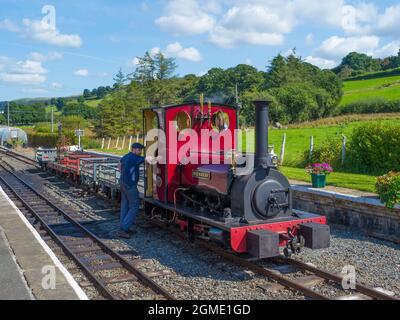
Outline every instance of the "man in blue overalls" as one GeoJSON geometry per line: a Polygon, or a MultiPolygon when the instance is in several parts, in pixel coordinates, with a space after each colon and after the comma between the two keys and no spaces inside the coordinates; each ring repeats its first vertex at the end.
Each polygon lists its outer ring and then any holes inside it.
{"type": "Polygon", "coordinates": [[[144,157],[141,156],[144,146],[138,143],[134,143],[131,147],[131,152],[123,157],[120,162],[120,169],[121,175],[120,179],[121,199],[120,226],[120,230],[117,235],[121,238],[129,239],[135,232],[130,230],[135,220],[139,210],[140,201],[139,192],[137,186],[139,179],[139,171],[140,165],[144,163],[144,157]]]}

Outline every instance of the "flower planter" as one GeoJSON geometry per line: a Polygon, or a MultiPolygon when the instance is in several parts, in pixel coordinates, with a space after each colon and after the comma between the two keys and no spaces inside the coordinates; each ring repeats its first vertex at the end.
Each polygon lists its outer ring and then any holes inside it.
{"type": "Polygon", "coordinates": [[[312,184],[313,188],[325,188],[326,186],[326,175],[324,174],[311,174],[312,180],[312,184]]]}

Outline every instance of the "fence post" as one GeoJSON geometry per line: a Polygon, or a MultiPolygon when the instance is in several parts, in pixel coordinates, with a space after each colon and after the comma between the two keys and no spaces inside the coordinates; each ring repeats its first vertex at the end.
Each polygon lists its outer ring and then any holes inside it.
{"type": "Polygon", "coordinates": [[[136,142],[139,143],[139,134],[137,134],[136,137],[136,142]]]}
{"type": "Polygon", "coordinates": [[[105,145],[105,138],[103,138],[102,141],[101,149],[103,150],[105,145]]]}
{"type": "Polygon", "coordinates": [[[124,134],[122,145],[122,148],[120,149],[124,150],[125,146],[125,144],[126,138],[124,134]]]}
{"type": "Polygon", "coordinates": [[[118,135],[115,148],[118,149],[118,147],[120,138],[118,135]]]}
{"type": "Polygon", "coordinates": [[[111,137],[110,137],[108,142],[108,146],[107,149],[109,150],[110,149],[111,141],[111,137]]]}
{"type": "Polygon", "coordinates": [[[283,138],[281,150],[280,159],[280,164],[283,165],[284,161],[285,152],[286,140],[286,133],[284,133],[283,138]]]}
{"type": "Polygon", "coordinates": [[[130,149],[132,144],[132,140],[133,138],[131,135],[130,138],[128,148],[130,149]]]}
{"type": "Polygon", "coordinates": [[[346,157],[346,150],[347,138],[344,134],[342,137],[342,151],[341,160],[341,164],[344,165],[346,157]]]}
{"type": "Polygon", "coordinates": [[[310,163],[312,162],[312,158],[314,149],[314,138],[312,135],[310,138],[310,146],[309,159],[310,163]]]}

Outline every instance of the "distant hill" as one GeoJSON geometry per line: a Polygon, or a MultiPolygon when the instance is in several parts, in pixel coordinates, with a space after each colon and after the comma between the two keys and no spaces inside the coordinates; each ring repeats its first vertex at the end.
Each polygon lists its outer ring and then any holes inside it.
{"type": "Polygon", "coordinates": [[[344,95],[340,105],[345,105],[358,100],[364,100],[376,98],[380,98],[388,100],[400,100],[400,68],[397,69],[363,74],[353,78],[350,78],[344,81],[344,95]]]}

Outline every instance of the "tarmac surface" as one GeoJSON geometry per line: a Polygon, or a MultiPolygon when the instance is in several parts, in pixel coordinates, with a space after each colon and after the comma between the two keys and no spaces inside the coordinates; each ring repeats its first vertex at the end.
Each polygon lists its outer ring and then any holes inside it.
{"type": "Polygon", "coordinates": [[[0,300],[71,300],[88,299],[69,273],[61,264],[57,258],[51,250],[40,237],[36,231],[29,223],[23,215],[15,206],[0,187],[0,300]]]}
{"type": "Polygon", "coordinates": [[[32,295],[23,276],[22,272],[14,259],[15,259],[5,235],[1,229],[0,232],[0,300],[32,300],[32,295]]]}

